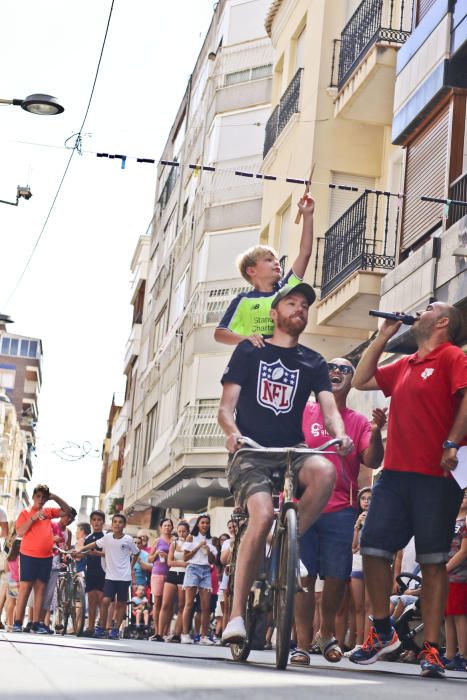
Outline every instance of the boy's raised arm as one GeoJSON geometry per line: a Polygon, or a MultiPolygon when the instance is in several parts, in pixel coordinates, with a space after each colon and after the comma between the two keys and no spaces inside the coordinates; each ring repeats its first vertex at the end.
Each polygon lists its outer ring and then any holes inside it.
{"type": "Polygon", "coordinates": [[[315,203],[314,199],[310,195],[305,195],[298,201],[298,210],[302,213],[303,221],[303,225],[299,253],[292,266],[293,273],[301,279],[303,279],[311,256],[313,245],[313,231],[314,227],[313,222],[315,203]]]}

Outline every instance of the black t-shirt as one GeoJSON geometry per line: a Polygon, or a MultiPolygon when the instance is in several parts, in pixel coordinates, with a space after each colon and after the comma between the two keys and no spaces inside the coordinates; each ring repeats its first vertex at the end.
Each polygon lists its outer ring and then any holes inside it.
{"type": "Polygon", "coordinates": [[[300,344],[293,348],[278,347],[267,342],[264,348],[256,348],[248,341],[243,341],[238,345],[233,354],[221,380],[222,384],[233,383],[242,386],[237,407],[236,423],[241,433],[253,439],[265,447],[286,447],[296,445],[304,440],[302,429],[302,416],[307,400],[312,392],[317,396],[322,391],[332,391],[327,364],[320,354],[300,344]]]}
{"type": "MultiPolygon", "coordinates": [[[[97,556],[86,556],[86,574],[89,576],[102,576],[104,572],[102,565],[102,558],[97,556]]],[[[84,541],[85,545],[95,542],[103,537],[105,533],[103,532],[95,532],[87,536],[84,541]]]]}

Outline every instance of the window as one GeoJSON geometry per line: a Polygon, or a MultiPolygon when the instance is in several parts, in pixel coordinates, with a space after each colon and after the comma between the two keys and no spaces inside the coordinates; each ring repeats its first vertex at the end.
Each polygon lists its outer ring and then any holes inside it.
{"type": "Polygon", "coordinates": [[[300,68],[304,68],[304,58],[305,42],[305,38],[306,28],[304,27],[296,39],[295,52],[295,72],[300,68]]]}
{"type": "Polygon", "coordinates": [[[226,74],[224,83],[226,87],[240,83],[255,80],[263,79],[272,75],[272,63],[259,66],[240,70],[229,73],[226,74]]]}
{"type": "Polygon", "coordinates": [[[416,25],[418,25],[438,0],[416,0],[416,25]]]}
{"type": "Polygon", "coordinates": [[[161,312],[156,320],[154,330],[153,355],[155,355],[159,349],[162,344],[163,339],[165,335],[167,322],[167,306],[165,306],[161,312]]]}
{"type": "Polygon", "coordinates": [[[0,368],[0,390],[10,389],[14,389],[15,383],[15,370],[11,369],[0,368]]]}
{"type": "Polygon", "coordinates": [[[187,269],[183,274],[176,286],[174,290],[172,301],[170,317],[171,317],[170,326],[174,324],[180,316],[184,309],[185,303],[186,292],[187,278],[187,269]]]}
{"type": "Polygon", "coordinates": [[[3,336],[1,350],[2,354],[7,355],[9,354],[10,343],[10,339],[3,336]]]}
{"type": "Polygon", "coordinates": [[[188,211],[189,203],[189,196],[185,201],[183,205],[182,214],[182,221],[184,220],[188,211]]]}
{"type": "Polygon", "coordinates": [[[34,340],[22,339],[7,337],[2,337],[1,353],[5,355],[37,358],[38,342],[34,340]]]}
{"type": "Polygon", "coordinates": [[[140,447],[141,437],[141,424],[136,427],[134,434],[134,442],[132,460],[131,476],[134,476],[136,473],[138,468],[140,447]]]}
{"type": "Polygon", "coordinates": [[[148,413],[146,417],[146,430],[143,461],[143,464],[147,464],[152,450],[154,446],[156,438],[157,430],[157,410],[158,406],[156,403],[148,413]]]}
{"type": "Polygon", "coordinates": [[[14,356],[18,355],[19,344],[19,340],[15,338],[11,338],[10,341],[10,355],[14,355],[14,356]]]}
{"type": "Polygon", "coordinates": [[[363,193],[365,188],[371,189],[375,189],[375,178],[346,173],[331,172],[332,184],[357,187],[360,190],[356,191],[336,189],[331,190],[329,217],[329,225],[332,226],[352,205],[363,193]]]}
{"type": "Polygon", "coordinates": [[[405,181],[405,197],[403,209],[401,248],[402,252],[412,246],[437,227],[441,225],[441,213],[439,204],[424,202],[420,200],[421,195],[440,198],[446,197],[446,183],[449,153],[449,122],[450,112],[448,104],[439,114],[431,118],[425,129],[407,146],[405,181]]]}
{"type": "Polygon", "coordinates": [[[171,213],[167,223],[164,229],[163,252],[162,260],[166,260],[165,259],[175,238],[176,228],[176,220],[175,211],[176,207],[174,207],[171,213]]]}

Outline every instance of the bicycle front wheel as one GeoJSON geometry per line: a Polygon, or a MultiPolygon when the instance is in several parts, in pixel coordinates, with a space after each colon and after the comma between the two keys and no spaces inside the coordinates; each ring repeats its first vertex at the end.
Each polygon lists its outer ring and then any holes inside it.
{"type": "Polygon", "coordinates": [[[298,539],[297,512],[291,508],[286,511],[281,528],[278,545],[279,551],[279,566],[275,598],[274,615],[276,626],[276,669],[286,669],[290,650],[291,635],[293,623],[294,603],[296,589],[296,576],[298,564],[298,539]]]}
{"type": "Polygon", "coordinates": [[[57,586],[57,605],[55,615],[55,632],[65,635],[68,624],[69,612],[69,605],[67,597],[67,582],[65,577],[60,577],[57,586]]]}
{"type": "Polygon", "coordinates": [[[73,589],[73,597],[71,607],[71,616],[73,624],[74,632],[77,636],[81,635],[84,628],[86,612],[86,599],[84,582],[81,577],[77,577],[74,582],[73,589]]]}

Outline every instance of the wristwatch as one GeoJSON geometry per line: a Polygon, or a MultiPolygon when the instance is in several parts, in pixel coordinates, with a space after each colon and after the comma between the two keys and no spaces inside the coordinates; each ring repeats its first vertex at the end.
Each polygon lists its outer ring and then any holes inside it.
{"type": "Polygon", "coordinates": [[[445,440],[442,445],[442,448],[445,449],[459,449],[459,444],[451,440],[445,440]]]}

